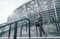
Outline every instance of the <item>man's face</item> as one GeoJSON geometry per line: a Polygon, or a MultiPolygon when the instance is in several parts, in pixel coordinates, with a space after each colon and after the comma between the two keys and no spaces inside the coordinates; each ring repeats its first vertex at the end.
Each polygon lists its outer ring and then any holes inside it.
{"type": "Polygon", "coordinates": [[[37,16],[40,17],[40,15],[37,16]]]}

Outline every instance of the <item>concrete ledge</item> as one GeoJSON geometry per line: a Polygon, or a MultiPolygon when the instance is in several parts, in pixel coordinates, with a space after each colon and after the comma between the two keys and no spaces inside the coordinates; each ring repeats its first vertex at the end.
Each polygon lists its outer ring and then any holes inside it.
{"type": "MultiPolygon", "coordinates": [[[[60,37],[30,37],[32,38],[26,37],[17,37],[17,39],[60,39],[60,37]]],[[[0,39],[13,39],[13,37],[7,38],[9,37],[0,37],[0,39]]]]}

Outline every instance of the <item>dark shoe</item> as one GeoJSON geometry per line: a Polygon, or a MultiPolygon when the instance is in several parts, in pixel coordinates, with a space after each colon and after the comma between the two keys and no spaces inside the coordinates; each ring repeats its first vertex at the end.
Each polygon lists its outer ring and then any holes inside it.
{"type": "Polygon", "coordinates": [[[45,36],[46,37],[47,37],[46,33],[45,36]]]}

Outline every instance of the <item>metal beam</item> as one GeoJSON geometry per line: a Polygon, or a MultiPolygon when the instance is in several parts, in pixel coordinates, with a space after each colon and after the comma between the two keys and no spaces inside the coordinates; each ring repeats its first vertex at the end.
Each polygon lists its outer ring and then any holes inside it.
{"type": "Polygon", "coordinates": [[[53,0],[53,4],[55,12],[56,20],[57,18],[57,13],[56,9],[55,0],[53,0]]]}

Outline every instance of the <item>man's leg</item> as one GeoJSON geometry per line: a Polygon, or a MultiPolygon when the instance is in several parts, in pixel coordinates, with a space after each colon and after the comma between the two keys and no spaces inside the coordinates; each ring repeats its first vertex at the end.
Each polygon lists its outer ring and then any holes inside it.
{"type": "Polygon", "coordinates": [[[37,25],[36,26],[36,36],[38,37],[37,25]]]}
{"type": "Polygon", "coordinates": [[[42,37],[42,33],[41,24],[39,27],[40,37],[42,37]]]}
{"type": "Polygon", "coordinates": [[[44,35],[47,36],[42,26],[41,29],[44,35]]]}
{"type": "Polygon", "coordinates": [[[55,22],[56,26],[57,32],[59,31],[57,22],[55,22]]]}

